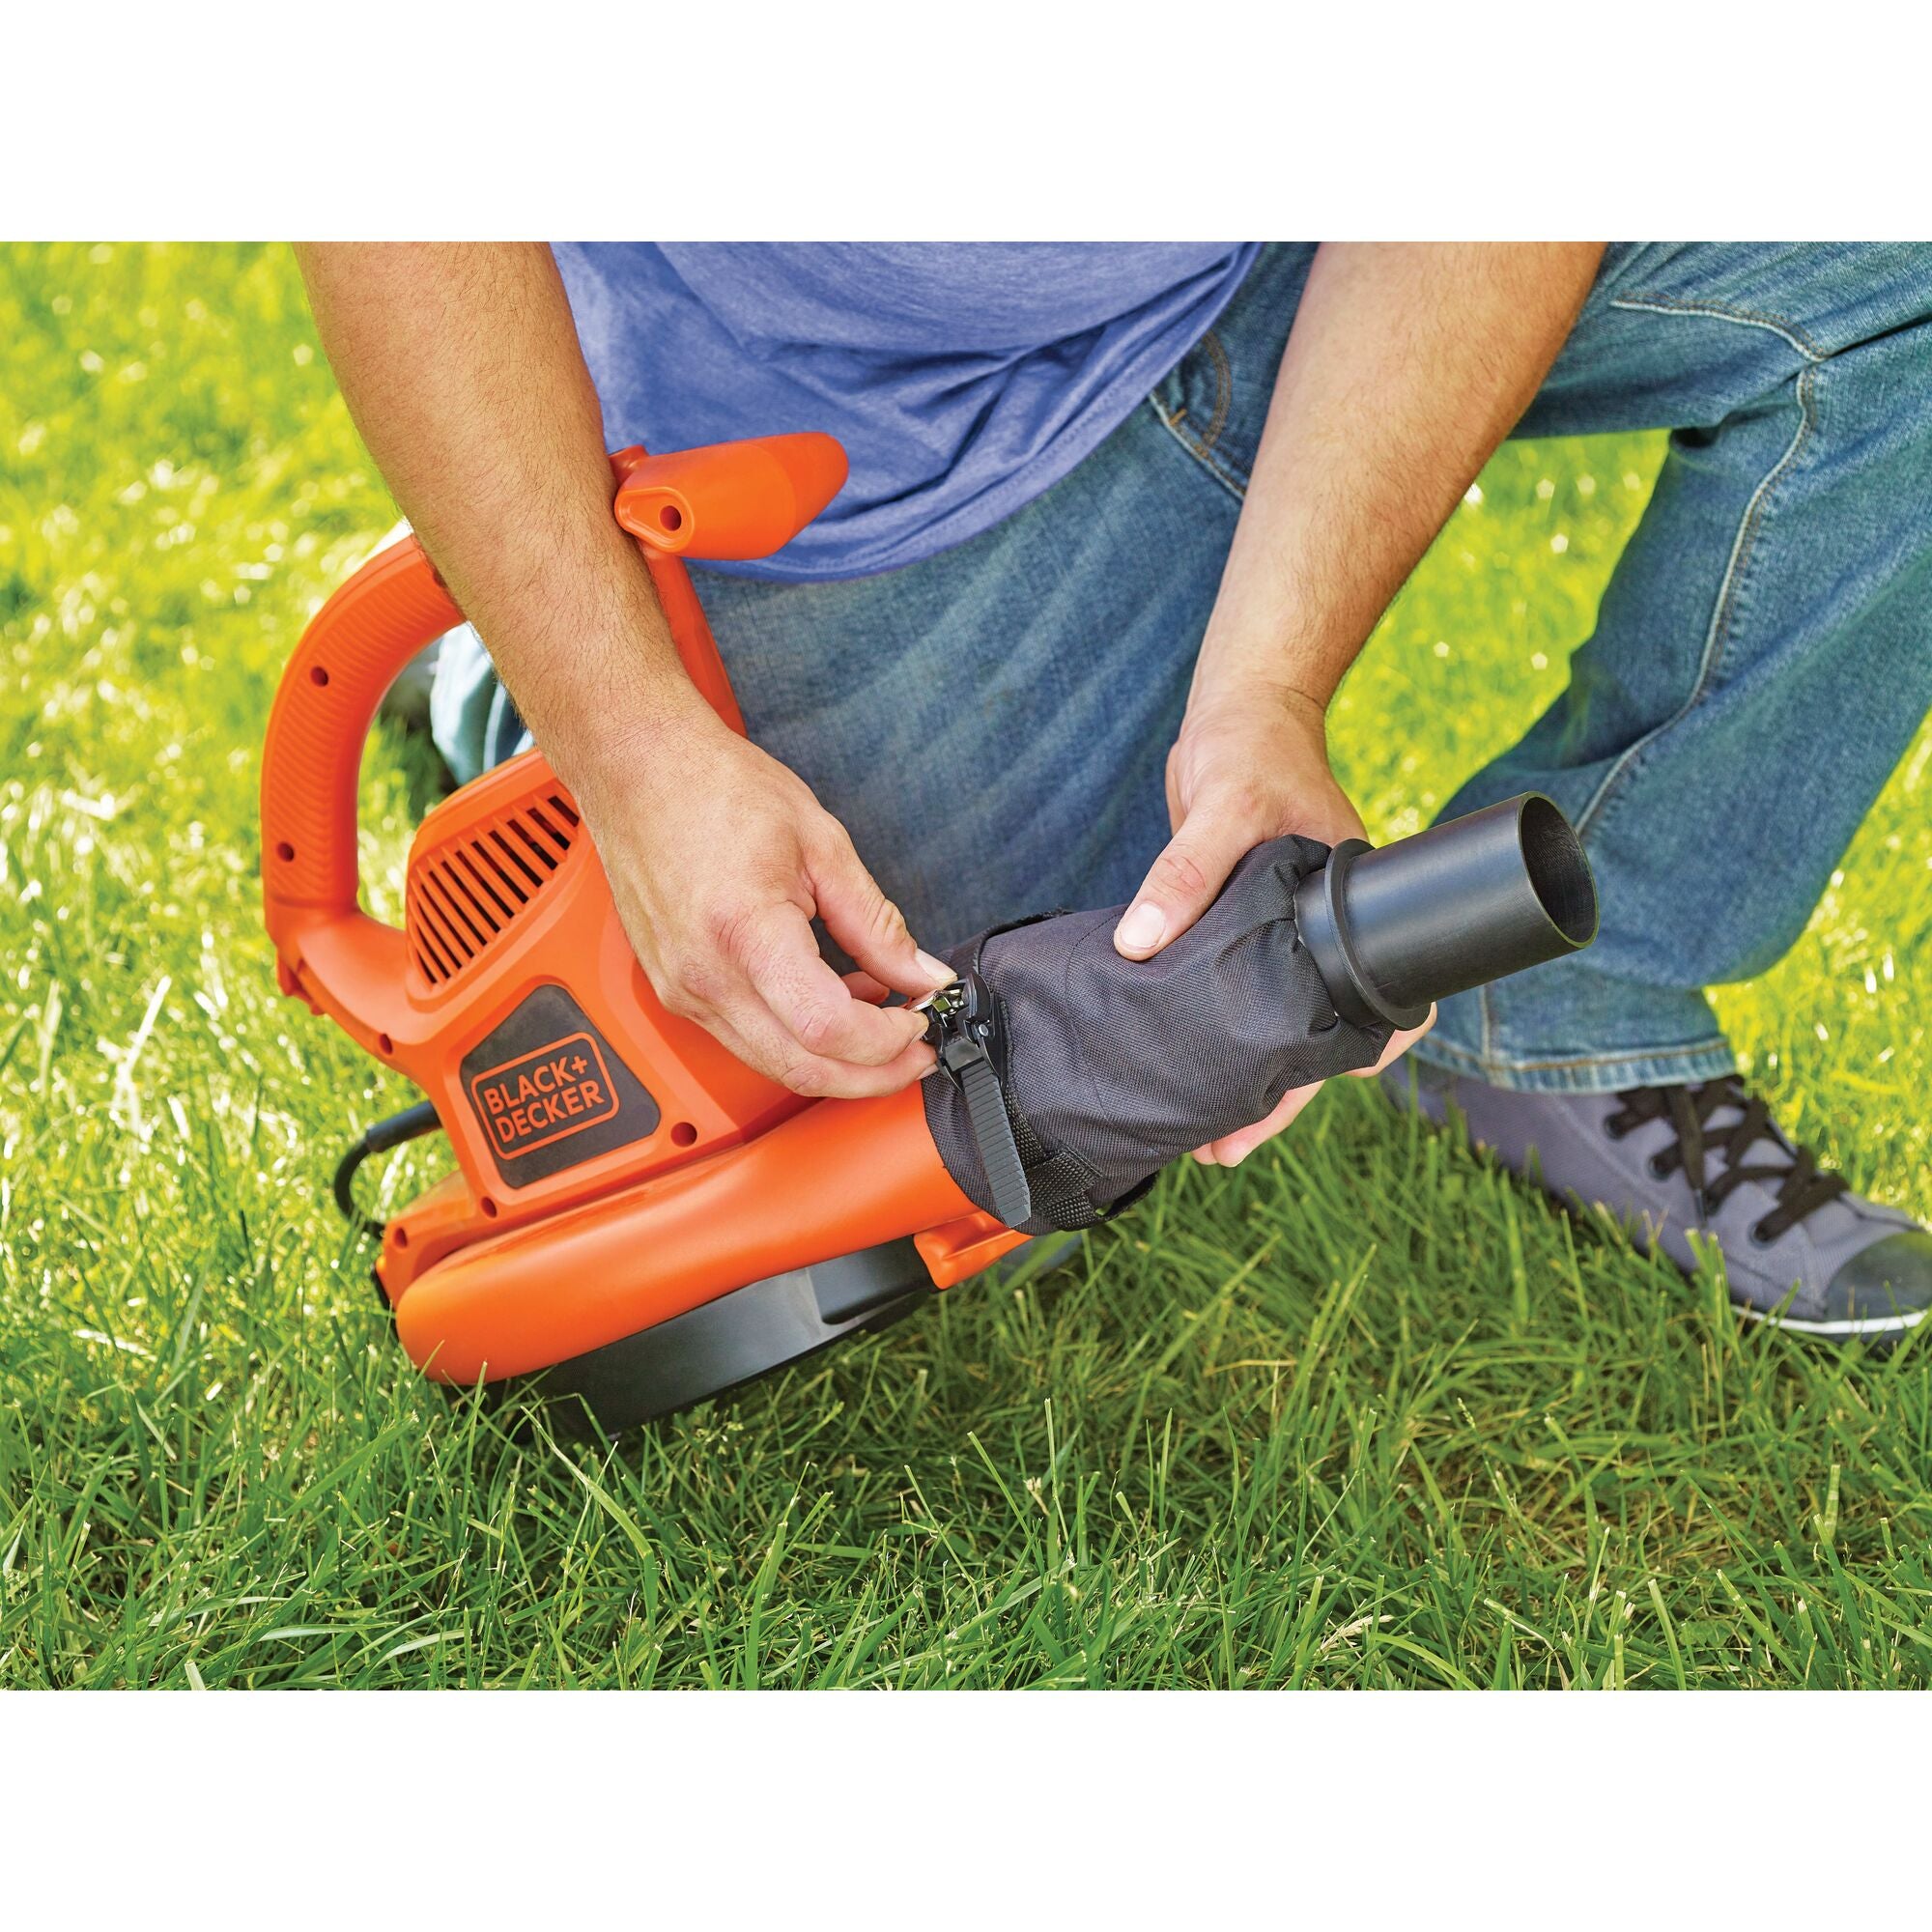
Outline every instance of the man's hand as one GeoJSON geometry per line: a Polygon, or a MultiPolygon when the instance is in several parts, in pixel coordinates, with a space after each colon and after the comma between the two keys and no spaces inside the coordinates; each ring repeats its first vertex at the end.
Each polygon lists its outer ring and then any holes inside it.
{"type": "MultiPolygon", "coordinates": [[[[1238,861],[1257,844],[1293,831],[1330,843],[1365,835],[1361,820],[1330,773],[1325,751],[1324,713],[1313,699],[1292,689],[1277,687],[1256,692],[1240,706],[1192,708],[1167,761],[1167,789],[1174,835],[1116,930],[1116,948],[1128,957],[1147,957],[1191,926],[1216,896],[1238,861]]],[[[1203,1164],[1236,1165],[1263,1142],[1287,1126],[1320,1091],[1320,1082],[1289,1092],[1264,1120],[1194,1151],[1203,1164]]],[[[1434,1011],[1423,1027],[1396,1035],[1368,1077],[1385,1067],[1434,1024],[1434,1011]]]]}
{"type": "Polygon", "coordinates": [[[1116,949],[1128,958],[1148,958],[1189,928],[1218,895],[1236,863],[1258,843],[1291,832],[1332,843],[1365,835],[1361,820],[1330,773],[1325,747],[1324,713],[1315,700],[1290,688],[1264,685],[1241,694],[1239,702],[1192,706],[1167,760],[1166,787],[1173,835],[1116,930],[1116,949]]]}
{"type": "Polygon", "coordinates": [[[744,1062],[799,1094],[849,1096],[892,1094],[932,1069],[933,1054],[923,1042],[923,1016],[872,1003],[889,990],[921,997],[955,977],[944,963],[918,949],[901,916],[867,872],[845,831],[793,772],[713,720],[682,720],[674,742],[603,751],[579,770],[580,800],[596,838],[627,934],[652,985],[669,1009],[705,1027],[744,1062]],[[810,923],[815,914],[863,971],[844,981],[821,956],[810,923]]]}

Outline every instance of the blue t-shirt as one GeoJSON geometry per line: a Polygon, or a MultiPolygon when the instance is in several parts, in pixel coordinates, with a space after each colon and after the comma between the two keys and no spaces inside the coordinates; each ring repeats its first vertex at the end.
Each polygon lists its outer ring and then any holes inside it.
{"type": "Polygon", "coordinates": [[[1108,435],[1213,324],[1259,251],[1256,243],[559,243],[554,250],[602,406],[609,443],[669,450],[754,435],[819,429],[838,437],[851,460],[849,481],[826,512],[777,556],[729,569],[784,582],[853,578],[917,561],[981,532],[1049,487],[1108,435]]]}

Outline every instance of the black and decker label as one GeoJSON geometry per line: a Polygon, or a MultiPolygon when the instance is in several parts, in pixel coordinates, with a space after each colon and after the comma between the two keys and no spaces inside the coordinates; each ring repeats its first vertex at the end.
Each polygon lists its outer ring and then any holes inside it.
{"type": "Polygon", "coordinates": [[[535,988],[505,1020],[465,1057],[461,1066],[467,1093],[502,1178],[514,1186],[526,1183],[641,1138],[655,1130],[661,1115],[655,1101],[562,987],[552,985],[535,988]]]}
{"type": "Polygon", "coordinates": [[[596,1043],[588,1032],[582,1032],[536,1053],[523,1057],[476,1077],[470,1087],[480,1114],[491,1130],[494,1146],[504,1154],[520,1155],[612,1118],[619,1109],[610,1076],[596,1043]]]}

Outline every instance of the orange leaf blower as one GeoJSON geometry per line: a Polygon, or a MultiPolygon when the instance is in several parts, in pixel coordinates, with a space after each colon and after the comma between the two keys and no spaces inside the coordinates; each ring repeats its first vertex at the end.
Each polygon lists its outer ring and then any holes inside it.
{"type": "MultiPolygon", "coordinates": [[[[927,1029],[942,1070],[890,1098],[806,1100],[770,1082],[661,1004],[636,961],[577,804],[537,751],[507,761],[435,807],[412,840],[400,931],[358,910],[355,792],[363,742],[385,689],[417,652],[463,617],[412,537],[381,552],[333,594],[309,625],[285,670],[269,723],[262,789],[264,896],[280,985],[421,1088],[428,1100],[363,1135],[336,1177],[345,1212],[359,1160],[436,1127],[449,1136],[457,1170],[379,1229],[375,1275],[405,1349],[432,1378],[460,1385],[542,1376],[548,1393],[576,1395],[610,1428],[673,1410],[904,1313],[1051,1227],[1082,1226],[1119,1210],[1176,1151],[1258,1118],[1286,1086],[1373,1061],[1395,1024],[1413,1024],[1433,998],[1586,944],[1596,922],[1587,867],[1555,808],[1529,797],[1380,849],[1281,840],[1250,857],[1187,947],[1135,967],[1092,941],[1106,914],[1020,923],[956,952],[960,981],[933,1001],[927,1029]],[[1220,1031],[1197,1052],[1177,1032],[1180,1017],[1220,1031]],[[1162,1037],[1177,1073],[1162,1086],[1146,1067],[1162,1037]]],[[[727,724],[745,728],[682,558],[768,555],[822,510],[844,481],[844,454],[830,437],[798,434],[654,457],[633,448],[612,457],[617,521],[639,541],[686,670],[727,724]]]]}

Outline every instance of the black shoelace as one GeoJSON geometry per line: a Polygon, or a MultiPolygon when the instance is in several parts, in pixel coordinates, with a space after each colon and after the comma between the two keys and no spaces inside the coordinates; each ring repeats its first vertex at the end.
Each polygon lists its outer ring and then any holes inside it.
{"type": "Polygon", "coordinates": [[[1708,1220],[1736,1188],[1748,1182],[1777,1183],[1776,1207],[1752,1226],[1751,1238],[1766,1245],[1847,1190],[1847,1182],[1838,1174],[1821,1171],[1814,1155],[1806,1149],[1791,1147],[1774,1125],[1764,1100],[1747,1094],[1740,1077],[1732,1075],[1696,1086],[1641,1087],[1619,1094],[1623,1109],[1605,1120],[1605,1131],[1616,1140],[1649,1122],[1667,1119],[1675,1132],[1675,1143],[1652,1155],[1650,1169],[1659,1179],[1682,1167],[1698,1205],[1700,1217],[1708,1220]],[[1777,1153],[1790,1153],[1784,1164],[1744,1164],[1744,1156],[1760,1141],[1768,1141],[1777,1153]],[[1713,1117],[1727,1109],[1739,1109],[1740,1119],[1728,1126],[1712,1129],[1713,1117]],[[1720,1153],[1724,1170],[1712,1179],[1707,1171],[1707,1155],[1720,1153]]]}

